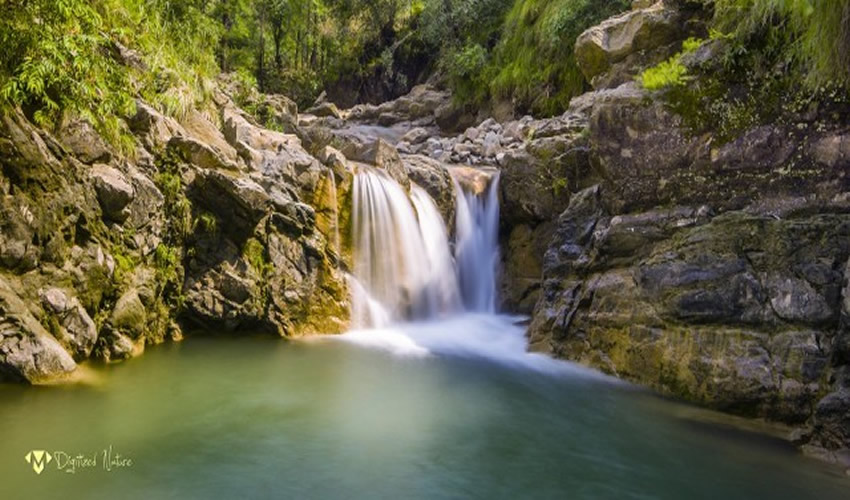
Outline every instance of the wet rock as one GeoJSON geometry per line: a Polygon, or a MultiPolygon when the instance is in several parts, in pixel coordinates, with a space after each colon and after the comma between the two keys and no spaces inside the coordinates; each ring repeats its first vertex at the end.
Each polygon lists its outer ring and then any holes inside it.
{"type": "Polygon", "coordinates": [[[394,179],[400,184],[406,188],[409,184],[408,176],[404,165],[398,152],[392,145],[381,139],[377,140],[366,146],[354,149],[346,153],[347,157],[353,160],[373,165],[384,170],[394,179]]]}
{"type": "Polygon", "coordinates": [[[410,180],[425,189],[434,200],[442,215],[444,220],[450,228],[454,219],[455,203],[455,190],[448,166],[430,158],[419,155],[404,155],[402,159],[410,180]]]}

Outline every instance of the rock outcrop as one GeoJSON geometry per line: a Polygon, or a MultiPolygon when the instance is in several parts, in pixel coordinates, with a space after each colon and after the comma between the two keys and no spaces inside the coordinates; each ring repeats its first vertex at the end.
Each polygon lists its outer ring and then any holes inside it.
{"type": "MultiPolygon", "coordinates": [[[[668,57],[701,23],[702,13],[688,12],[687,2],[657,2],[609,20],[581,35],[575,47],[579,63],[596,90],[574,99],[549,139],[537,132],[501,160],[503,184],[503,300],[512,310],[533,311],[528,334],[533,348],[582,363],[673,396],[727,412],[786,423],[796,428],[792,440],[809,453],[830,460],[847,460],[850,407],[847,302],[850,250],[850,157],[846,152],[846,108],[825,106],[807,114],[790,114],[779,121],[747,127],[729,139],[710,129],[695,133],[664,94],[647,92],[632,80],[639,71],[668,57]]],[[[700,65],[711,61],[711,41],[687,64],[698,78],[700,65]]]]}
{"type": "MultiPolygon", "coordinates": [[[[226,79],[211,103],[218,115],[190,111],[180,122],[141,102],[127,123],[137,143],[134,154],[128,157],[108,145],[85,121],[67,120],[55,135],[34,126],[22,112],[14,110],[0,116],[0,280],[3,284],[0,311],[0,375],[2,379],[36,383],[69,373],[89,356],[114,362],[143,352],[145,345],[180,338],[183,327],[271,330],[285,336],[342,332],[347,326],[348,300],[340,238],[340,206],[352,173],[348,166],[327,167],[307,152],[296,135],[267,130],[235,104],[226,79]]],[[[288,122],[294,132],[297,112],[284,97],[249,95],[274,123],[288,122]]]]}

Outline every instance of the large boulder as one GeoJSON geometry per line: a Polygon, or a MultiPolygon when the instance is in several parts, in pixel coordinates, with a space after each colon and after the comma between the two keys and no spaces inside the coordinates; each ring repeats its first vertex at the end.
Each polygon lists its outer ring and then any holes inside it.
{"type": "Polygon", "coordinates": [[[850,229],[850,216],[842,212],[814,215],[801,214],[785,221],[763,213],[727,212],[716,216],[706,207],[674,207],[613,216],[606,210],[602,188],[593,187],[576,195],[562,215],[543,264],[543,287],[530,330],[533,345],[674,395],[722,410],[794,424],[805,423],[823,391],[831,354],[823,347],[833,345],[841,309],[840,298],[845,276],[835,270],[845,263],[850,251],[846,235],[850,229]]]}
{"type": "Polygon", "coordinates": [[[370,164],[387,172],[393,179],[406,188],[409,184],[409,180],[405,165],[395,147],[382,139],[377,139],[371,143],[360,147],[354,147],[342,151],[349,159],[360,162],[370,164]]]}
{"type": "Polygon", "coordinates": [[[168,147],[177,152],[187,161],[192,164],[204,169],[238,171],[240,166],[232,160],[221,155],[218,151],[208,144],[194,137],[177,135],[171,138],[168,143],[168,147]]]}
{"type": "Polygon", "coordinates": [[[65,119],[59,127],[56,137],[74,156],[82,162],[90,164],[96,162],[109,163],[113,156],[111,149],[104,139],[96,132],[89,121],[78,119],[65,119]]]}
{"type": "Polygon", "coordinates": [[[642,69],[662,61],[678,49],[676,42],[685,38],[682,19],[678,9],[669,7],[662,0],[649,7],[633,10],[606,20],[582,33],[576,40],[575,49],[576,60],[586,79],[596,88],[614,87],[632,79],[642,69]]]}
{"type": "Polygon", "coordinates": [[[122,295],[116,303],[109,320],[113,330],[134,339],[140,338],[144,336],[147,326],[147,313],[138,291],[133,287],[122,295]]]}
{"type": "Polygon", "coordinates": [[[127,121],[131,129],[141,141],[143,146],[149,150],[154,151],[164,148],[168,143],[170,139],[176,135],[185,135],[183,128],[177,121],[170,117],[164,115],[143,101],[137,99],[136,106],[136,114],[127,121]]]}
{"type": "Polygon", "coordinates": [[[576,103],[591,112],[589,140],[593,166],[606,185],[604,194],[608,208],[614,213],[644,210],[663,205],[707,203],[717,210],[740,209],[756,201],[768,202],[774,198],[793,198],[809,192],[826,201],[837,196],[848,183],[850,170],[830,167],[827,158],[840,157],[823,152],[828,146],[812,147],[808,144],[829,144],[835,142],[835,134],[787,124],[763,125],[744,131],[735,139],[721,144],[710,134],[695,135],[684,123],[683,117],[673,112],[662,99],[654,99],[631,84],[626,84],[615,90],[592,93],[576,103]]]}

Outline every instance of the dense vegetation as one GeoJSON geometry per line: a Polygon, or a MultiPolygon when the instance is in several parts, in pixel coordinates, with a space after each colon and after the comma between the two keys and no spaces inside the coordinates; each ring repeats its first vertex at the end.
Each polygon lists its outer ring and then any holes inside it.
{"type": "MultiPolygon", "coordinates": [[[[516,111],[547,115],[563,111],[572,97],[588,89],[572,57],[575,37],[589,26],[630,6],[626,0],[27,0],[2,0],[4,14],[0,20],[0,103],[20,106],[42,125],[57,124],[67,110],[89,119],[109,138],[120,143],[122,122],[116,118],[132,112],[135,98],[141,97],[173,116],[202,105],[212,88],[211,82],[220,71],[234,72],[263,91],[284,93],[307,105],[324,89],[343,105],[394,98],[436,72],[453,89],[459,104],[477,108],[505,102],[516,111]]],[[[850,4],[843,0],[692,0],[716,11],[710,27],[714,37],[725,39],[728,64],[756,74],[782,73],[814,88],[825,85],[846,86],[850,80],[850,4]]],[[[687,79],[676,59],[643,76],[655,88],[687,79]]]]}

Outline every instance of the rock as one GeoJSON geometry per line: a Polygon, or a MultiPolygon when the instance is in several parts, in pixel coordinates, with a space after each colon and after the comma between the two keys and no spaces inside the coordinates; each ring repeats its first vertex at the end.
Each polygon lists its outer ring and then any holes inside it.
{"type": "Polygon", "coordinates": [[[150,150],[156,150],[165,147],[173,136],[182,134],[185,135],[185,131],[173,118],[167,117],[160,113],[152,107],[142,101],[136,100],[136,114],[127,121],[132,131],[141,138],[143,145],[150,150]]]}
{"type": "Polygon", "coordinates": [[[109,163],[112,158],[112,153],[108,145],[94,129],[92,125],[86,120],[74,119],[76,120],[65,120],[58,129],[57,138],[74,156],[82,162],[87,164],[96,163],[109,163]]]}
{"type": "Polygon", "coordinates": [[[15,293],[11,284],[0,277],[0,380],[5,381],[36,383],[42,382],[71,373],[77,368],[73,359],[33,316],[22,299],[15,293]]]}
{"type": "Polygon", "coordinates": [[[254,87],[245,86],[243,81],[233,73],[223,73],[218,76],[225,99],[219,100],[239,101],[245,109],[250,109],[257,122],[271,129],[280,130],[288,134],[297,132],[298,108],[296,103],[284,95],[261,93],[254,87]]]}
{"type": "Polygon", "coordinates": [[[811,153],[815,161],[831,168],[846,168],[850,163],[850,134],[841,135],[837,134],[831,134],[813,143],[811,153]]]}
{"type": "Polygon", "coordinates": [[[143,255],[150,255],[162,241],[162,235],[165,225],[165,216],[163,209],[165,200],[162,194],[151,179],[136,169],[131,169],[129,173],[129,180],[133,187],[134,193],[133,199],[125,210],[130,214],[125,224],[135,232],[132,236],[136,246],[143,255]]]}
{"type": "Polygon", "coordinates": [[[255,181],[247,177],[229,175],[223,172],[209,171],[203,171],[197,177],[190,189],[190,197],[195,200],[203,207],[223,220],[228,228],[237,231],[250,231],[268,212],[271,208],[271,197],[265,189],[255,181]]]}
{"type": "Polygon", "coordinates": [[[770,302],[773,309],[779,317],[789,321],[796,321],[814,324],[824,323],[832,319],[835,313],[826,301],[808,282],[796,278],[774,275],[767,279],[767,285],[770,295],[770,302]]]}
{"type": "Polygon", "coordinates": [[[239,167],[236,163],[225,158],[220,155],[211,147],[205,143],[193,138],[184,136],[173,136],[168,143],[168,148],[173,149],[181,154],[186,161],[203,169],[239,171],[239,167]]]}
{"type": "Polygon", "coordinates": [[[533,229],[527,225],[520,225],[514,226],[509,235],[507,241],[506,250],[503,255],[503,273],[500,297],[503,302],[503,309],[512,311],[522,314],[531,314],[538,299],[541,287],[542,269],[542,256],[545,252],[553,231],[552,224],[544,224],[533,229]]]}
{"type": "Polygon", "coordinates": [[[474,118],[470,115],[466,114],[462,109],[451,102],[447,102],[439,107],[435,110],[435,121],[442,132],[449,133],[460,131],[471,125],[474,118]]]}
{"type": "Polygon", "coordinates": [[[366,147],[354,149],[346,153],[346,156],[352,160],[367,163],[376,166],[384,170],[394,179],[400,184],[406,188],[409,184],[408,176],[404,165],[398,152],[392,145],[381,139],[378,139],[366,147]]]}
{"type": "Polygon", "coordinates": [[[197,110],[193,110],[186,114],[181,123],[185,131],[188,138],[203,145],[217,156],[221,158],[222,162],[228,165],[238,163],[239,157],[235,148],[227,142],[219,126],[214,123],[211,118],[197,110]]]}
{"type": "Polygon", "coordinates": [[[668,7],[660,1],[649,7],[633,10],[606,20],[582,33],[576,40],[575,49],[576,60],[586,79],[596,88],[615,87],[631,79],[642,69],[658,63],[670,56],[679,47],[673,47],[674,43],[685,38],[682,28],[681,18],[678,10],[668,7]]]}
{"type": "Polygon", "coordinates": [[[337,180],[341,180],[351,174],[351,168],[346,157],[338,150],[330,146],[325,146],[318,155],[318,159],[326,166],[332,170],[337,180]]]}
{"type": "MultiPolygon", "coordinates": [[[[822,391],[830,356],[823,348],[839,312],[843,275],[833,271],[836,256],[843,263],[850,250],[842,235],[850,228],[850,216],[844,214],[800,216],[791,221],[731,211],[716,216],[702,207],[675,207],[611,216],[601,187],[593,187],[574,195],[567,210],[560,217],[543,262],[542,286],[529,333],[535,349],[546,350],[680,397],[729,412],[798,424],[805,421],[822,391]]],[[[508,247],[507,263],[521,261],[526,252],[518,235],[508,247]]],[[[530,236],[527,229],[516,229],[526,241],[530,236]]]]}
{"type": "Polygon", "coordinates": [[[420,127],[411,129],[400,139],[412,145],[416,145],[422,143],[429,138],[432,134],[425,129],[420,127]]]}
{"type": "Polygon", "coordinates": [[[119,223],[123,222],[131,215],[127,207],[134,198],[135,192],[133,187],[119,170],[105,165],[96,165],[92,168],[91,173],[100,204],[106,218],[119,223]]]}
{"type": "Polygon", "coordinates": [[[420,155],[404,155],[402,159],[410,180],[425,189],[434,200],[442,215],[444,220],[449,228],[454,219],[455,203],[455,191],[453,182],[447,166],[433,159],[420,155]]]}
{"type": "Polygon", "coordinates": [[[139,52],[129,48],[112,38],[110,41],[113,50],[119,61],[124,65],[142,71],[147,71],[148,68],[139,52]]]}
{"type": "Polygon", "coordinates": [[[343,118],[339,110],[335,104],[330,102],[321,102],[305,111],[306,114],[310,114],[319,117],[330,117],[338,119],[343,118]]]}
{"type": "Polygon", "coordinates": [[[97,339],[97,330],[94,323],[77,298],[69,298],[63,290],[56,288],[49,288],[40,292],[40,296],[45,309],[50,317],[55,318],[58,324],[58,330],[54,334],[73,354],[75,360],[80,361],[87,358],[91,353],[97,339]]]}
{"type": "Polygon", "coordinates": [[[144,336],[147,325],[147,313],[136,289],[130,289],[121,296],[117,301],[110,317],[110,322],[112,327],[115,331],[125,335],[133,339],[137,339],[144,336]]]}
{"type": "Polygon", "coordinates": [[[502,152],[501,142],[499,137],[496,132],[491,131],[486,134],[483,143],[483,156],[489,158],[494,158],[498,153],[502,152]]]}

